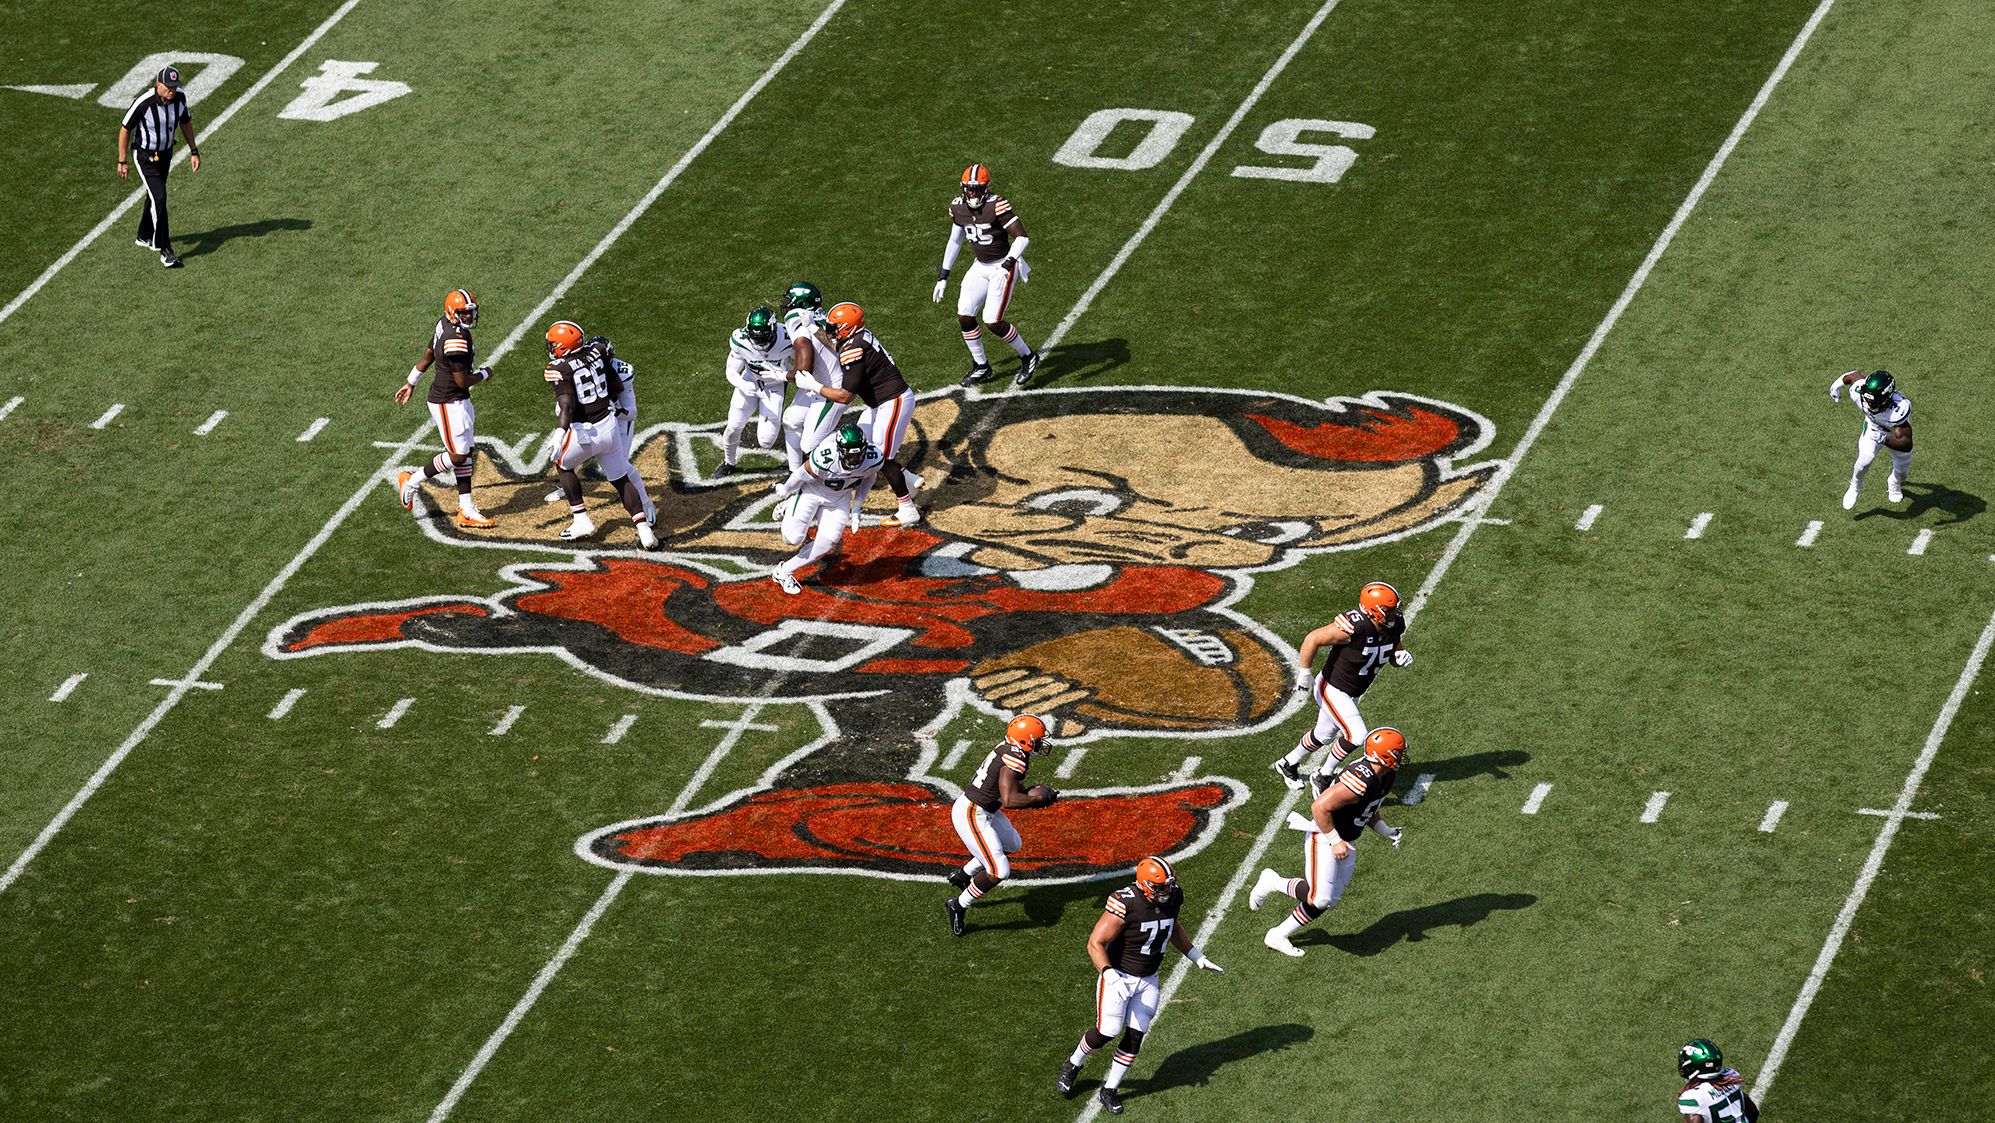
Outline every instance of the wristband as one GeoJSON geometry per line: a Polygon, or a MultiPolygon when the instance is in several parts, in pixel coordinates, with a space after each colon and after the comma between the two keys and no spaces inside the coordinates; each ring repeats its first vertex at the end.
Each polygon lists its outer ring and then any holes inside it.
{"type": "Polygon", "coordinates": [[[198,149],[190,146],[189,150],[190,156],[196,156],[200,155],[198,149]]]}
{"type": "Polygon", "coordinates": [[[411,367],[411,369],[407,376],[407,384],[411,386],[416,385],[424,372],[420,366],[411,367]]]}
{"type": "Polygon", "coordinates": [[[945,281],[949,278],[951,270],[947,267],[939,267],[937,271],[937,281],[945,281]]]}
{"type": "Polygon", "coordinates": [[[1187,948],[1184,955],[1187,960],[1195,964],[1199,963],[1204,956],[1200,948],[1194,944],[1187,948]]]}

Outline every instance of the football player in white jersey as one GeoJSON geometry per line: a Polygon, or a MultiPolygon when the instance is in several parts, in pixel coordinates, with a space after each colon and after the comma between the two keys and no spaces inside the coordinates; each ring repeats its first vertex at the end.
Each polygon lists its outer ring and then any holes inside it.
{"type": "Polygon", "coordinates": [[[763,449],[773,449],[781,435],[785,384],[791,374],[792,346],[788,332],[777,320],[776,313],[767,306],[758,306],[749,312],[742,327],[731,332],[725,375],[732,389],[732,399],[723,438],[723,462],[715,473],[716,477],[729,475],[737,468],[740,440],[752,419],[756,424],[756,443],[763,449]]]}
{"type": "Polygon", "coordinates": [[[1863,479],[1881,444],[1889,453],[1893,465],[1886,481],[1887,500],[1895,504],[1903,499],[1902,487],[1912,459],[1913,439],[1909,419],[1912,404],[1895,386],[1893,375],[1880,369],[1866,376],[1858,371],[1850,371],[1837,376],[1829,386],[1831,401],[1839,401],[1844,387],[1854,386],[1850,397],[1866,421],[1858,439],[1857,455],[1850,481],[1842,499],[1843,510],[1855,507],[1863,479]]]}
{"type": "Polygon", "coordinates": [[[1736,1069],[1725,1067],[1718,1045],[1707,1039],[1699,1038],[1686,1043],[1679,1051],[1677,1065],[1680,1076],[1687,1081],[1677,1098],[1677,1108],[1686,1123],[1754,1123],[1759,1117],[1759,1108],[1746,1091],[1743,1077],[1736,1069]]]}
{"type": "Polygon", "coordinates": [[[773,488],[779,500],[796,497],[782,518],[783,541],[797,548],[796,555],[777,566],[771,577],[787,594],[796,595],[803,591],[794,573],[829,556],[837,547],[854,512],[853,495],[872,480],[886,459],[877,447],[869,442],[857,424],[848,422],[822,441],[787,478],[773,488]]]}
{"type": "Polygon", "coordinates": [[[783,418],[787,457],[793,470],[839,427],[846,409],[846,404],[827,400],[818,391],[825,385],[837,386],[842,378],[836,342],[826,323],[822,294],[815,284],[799,281],[788,289],[783,300],[785,329],[792,343],[795,391],[783,418]]]}

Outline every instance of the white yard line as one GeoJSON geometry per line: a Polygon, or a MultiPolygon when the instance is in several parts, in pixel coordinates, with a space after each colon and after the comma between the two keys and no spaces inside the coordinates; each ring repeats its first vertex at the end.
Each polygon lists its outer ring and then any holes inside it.
{"type": "Polygon", "coordinates": [[[1683,536],[1687,540],[1701,539],[1713,518],[1713,514],[1709,512],[1704,512],[1695,516],[1683,536]]]}
{"type": "Polygon", "coordinates": [[[611,745],[618,744],[634,725],[638,715],[634,713],[628,713],[619,718],[609,729],[602,739],[601,743],[611,745]]]}
{"type": "Polygon", "coordinates": [[[1526,815],[1535,815],[1539,813],[1545,799],[1553,788],[1553,784],[1549,782],[1542,782],[1535,785],[1520,809],[1520,813],[1526,815]]]}
{"type": "Polygon", "coordinates": [[[1084,745],[1069,750],[1055,769],[1055,778],[1067,779],[1072,777],[1088,753],[1088,749],[1084,745]]]}
{"type": "Polygon", "coordinates": [[[1658,821],[1672,793],[1665,791],[1657,791],[1652,793],[1645,806],[1639,821],[1646,824],[1651,824],[1658,821]]]}
{"type": "Polygon", "coordinates": [[[1202,757],[1196,754],[1185,757],[1179,768],[1170,773],[1168,779],[1172,781],[1186,781],[1196,774],[1197,770],[1202,763],[1202,757]]]}
{"type": "Polygon", "coordinates": [[[941,762],[939,771],[947,772],[956,768],[972,744],[971,739],[966,738],[957,740],[941,762]]]}
{"type": "Polygon", "coordinates": [[[1910,556],[1923,556],[1931,542],[1935,532],[1930,528],[1922,528],[1917,534],[1913,542],[1906,552],[1910,556]]]}
{"type": "Polygon", "coordinates": [[[194,429],[194,435],[205,436],[214,430],[228,415],[228,410],[216,410],[200,425],[194,429]]]}
{"type": "Polygon", "coordinates": [[[1758,826],[1758,831],[1762,833],[1773,833],[1789,805],[1787,801],[1774,801],[1770,805],[1758,826]]]}
{"type": "Polygon", "coordinates": [[[1855,882],[1832,927],[1812,969],[1779,1032],[1752,1091],[1753,1098],[1763,1103],[1802,1023],[1844,941],[1871,886],[1881,870],[1886,854],[1904,820],[1925,815],[1910,810],[1924,777],[1995,641],[1995,615],[1990,616],[1942,707],[1855,882]]]}
{"type": "Polygon", "coordinates": [[[414,703],[416,699],[412,697],[406,697],[398,700],[376,723],[377,728],[384,730],[393,728],[406,714],[414,703]]]}
{"type": "MultiPolygon", "coordinates": [[[[188,681],[198,680],[364,501],[377,492],[387,473],[406,458],[430,427],[426,422],[391,450],[379,468],[371,472],[325,524],[223,631],[185,676],[188,681]]],[[[585,266],[594,262],[659,196],[699,151],[703,151],[755,94],[812,39],[846,0],[833,0],[820,16],[665,176],[565,280],[554,294],[522,322],[488,359],[488,366],[496,363],[579,276],[585,266]]],[[[188,691],[178,686],[142,721],[0,877],[0,895],[5,893],[34,859],[188,691]]],[[[276,69],[281,70],[359,1],[350,0],[276,69]]],[[[206,127],[209,136],[226,114],[206,127]]],[[[32,290],[17,298],[16,305],[32,294],[32,290]]],[[[261,88],[262,81],[243,100],[261,88]]]]}
{"type": "Polygon", "coordinates": [[[1600,504],[1593,504],[1588,506],[1574,525],[1574,530],[1583,532],[1591,530],[1595,522],[1605,508],[1600,504]]]}
{"type": "Polygon", "coordinates": [[[527,707],[523,704],[516,704],[509,707],[502,717],[488,732],[488,736],[502,736],[507,734],[527,707]]]}
{"type": "MultiPolygon", "coordinates": [[[[260,77],[250,88],[213,118],[205,121],[199,126],[199,136],[204,141],[211,141],[216,132],[239,110],[264,89],[344,18],[361,0],[347,0],[288,54],[260,77]]],[[[145,197],[145,188],[141,185],[132,192],[97,225],[46,269],[25,289],[0,309],[0,324],[4,322],[145,197]]],[[[180,147],[171,161],[176,164],[186,157],[187,148],[180,147]]],[[[0,882],[0,890],[4,890],[4,882],[0,882]]]]}
{"type": "Polygon", "coordinates": [[[0,405],[0,420],[4,419],[26,400],[23,396],[16,395],[10,398],[4,405],[0,405]]]}
{"type": "Polygon", "coordinates": [[[1409,806],[1417,805],[1423,801],[1432,783],[1437,778],[1437,774],[1431,773],[1422,773],[1417,775],[1413,784],[1401,799],[1402,805],[1409,806]]]}
{"type": "Polygon", "coordinates": [[[299,443],[310,442],[326,427],[330,419],[325,417],[321,417],[314,420],[296,439],[299,443]]]}
{"type": "Polygon", "coordinates": [[[88,677],[88,672],[78,672],[65,679],[49,697],[47,701],[60,703],[66,700],[88,677]]]}
{"type": "Polygon", "coordinates": [[[98,418],[89,425],[92,430],[102,430],[124,410],[124,403],[114,403],[98,418]]]}
{"type": "Polygon", "coordinates": [[[297,703],[307,692],[306,688],[295,688],[288,690],[285,694],[269,713],[268,718],[272,720],[282,719],[290,713],[297,703]]]}
{"type": "Polygon", "coordinates": [[[1245,99],[1156,206],[1041,346],[1043,351],[1051,351],[1090,307],[1092,302],[1153,230],[1183,192],[1229,138],[1293,58],[1314,34],[1340,0],[1327,0],[1267,71],[1245,99]]]}
{"type": "Polygon", "coordinates": [[[1809,548],[1814,545],[1824,524],[1822,520],[1811,520],[1806,526],[1801,534],[1794,543],[1795,547],[1809,548]]]}

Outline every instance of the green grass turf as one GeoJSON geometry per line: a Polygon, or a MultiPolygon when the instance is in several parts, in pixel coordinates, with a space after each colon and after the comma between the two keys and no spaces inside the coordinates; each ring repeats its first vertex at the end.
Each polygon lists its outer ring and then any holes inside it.
{"type": "MultiPolygon", "coordinates": [[[[1366,712],[1410,729],[1418,770],[1439,774],[1399,856],[1368,845],[1351,896],[1288,963],[1258,947],[1261,917],[1230,918],[1209,947],[1230,973],[1187,980],[1128,1087],[1146,1119],[1255,1116],[1333,1071],[1341,1107],[1381,1119],[1658,1114],[1681,1039],[1710,1033],[1750,1070],[1777,1027],[1878,827],[1856,807],[1887,805],[1985,615],[1987,530],[1966,499],[1988,466],[1970,431],[1971,288],[1889,266],[1905,245],[1986,261],[1977,224],[1931,230],[1984,204],[1946,170],[1971,119],[1974,63],[1935,46],[1976,40],[1985,16],[1940,5],[1831,21],[1495,511],[1414,630],[1419,667],[1387,678],[1366,712]],[[1910,519],[1834,510],[1855,418],[1820,399],[1847,334],[1892,357],[1919,405],[1920,482],[1946,487],[1910,519]],[[1907,79],[1856,91],[1842,76],[1869,66],[1907,79]],[[1772,798],[1794,804],[1773,836],[1751,829],[1772,798]],[[1634,821],[1655,789],[1676,792],[1661,823],[1634,821]],[[1539,780],[1557,784],[1537,819],[1516,810],[1539,780]],[[1942,530],[1926,558],[1903,554],[1915,526],[1942,530]],[[1830,523],[1813,551],[1789,545],[1810,517],[1830,523]],[[1681,540],[1690,514],[1717,512],[1707,540],[1681,540]],[[1569,529],[1589,502],[1608,508],[1590,536],[1569,529]],[[1851,692],[1856,666],[1891,699],[1851,692]],[[1956,64],[1914,83],[1914,59],[1956,64]]],[[[568,851],[581,832],[668,806],[738,708],[628,698],[546,658],[385,654],[273,663],[255,645],[290,612],[374,597],[495,591],[503,551],[456,552],[415,535],[384,494],[364,508],[208,676],[229,684],[180,707],[3,900],[0,1105],[43,1117],[409,1118],[425,1116],[609,879],[568,851]],[[292,686],[311,690],[283,723],[262,716],[292,686]],[[485,734],[508,704],[529,704],[508,738],[485,734]],[[401,696],[418,702],[393,731],[373,722],[401,696]],[[631,711],[640,724],[616,747],[601,732],[631,711]]],[[[144,524],[106,540],[89,519],[16,501],[15,584],[36,589],[68,562],[95,596],[29,600],[9,619],[9,647],[94,670],[76,705],[18,707],[8,718],[9,828],[25,839],[152,703],[144,679],[181,670],[382,455],[364,443],[414,426],[384,401],[437,292],[468,277],[488,303],[488,350],[813,15],[790,11],[758,55],[738,49],[745,14],[720,8],[619,38],[636,13],[596,11],[602,71],[538,67],[546,15],[503,10],[458,35],[440,67],[413,14],[361,7],[324,47],[327,58],[374,58],[507,117],[516,146],[478,138],[479,175],[427,158],[440,126],[419,93],[330,127],[240,117],[236,142],[270,156],[199,205],[313,219],[293,236],[233,241],[173,279],[197,346],[172,370],[130,363],[126,325],[16,383],[31,402],[0,428],[25,477],[58,453],[85,508],[119,499],[144,524]],[[339,441],[267,452],[258,432],[336,413],[339,441]],[[678,116],[610,94],[643,74],[678,116]],[[107,400],[132,400],[126,429],[83,429],[107,400]],[[214,407],[236,413],[208,439],[186,433],[214,407]]],[[[1802,3],[1586,13],[1524,2],[1478,12],[1342,6],[1052,359],[1053,384],[1257,385],[1325,395],[1391,387],[1447,397],[1493,417],[1508,450],[1806,15],[1802,3]],[[1264,123],[1291,115],[1357,120],[1380,129],[1337,189],[1232,179],[1264,123]]],[[[1037,270],[1013,318],[1042,339],[1310,13],[1129,7],[1080,15],[1051,4],[1010,9],[990,45],[967,49],[953,12],[860,4],[842,15],[594,270],[563,307],[640,363],[649,417],[717,417],[723,329],[799,271],[862,303],[921,387],[949,382],[964,360],[947,312],[925,302],[949,181],[969,158],[991,161],[1034,233],[1037,270]],[[1144,174],[1069,170],[1044,159],[1086,110],[1166,104],[1200,121],[1168,161],[1144,174]],[[963,127],[997,105],[1007,125],[966,154],[963,127]],[[1031,78],[994,93],[986,49],[1031,78]]],[[[859,878],[635,878],[464,1102],[458,1118],[591,1117],[1072,1117],[1049,1078],[1088,1015],[1082,936],[1105,885],[1006,889],[976,911],[973,939],[947,938],[935,889],[859,878]]],[[[1877,992],[1922,1009],[1908,1082],[1940,1116],[1976,1102],[1941,1043],[1988,1027],[1973,968],[1918,918],[1978,837],[1970,778],[1939,824],[1908,824],[1905,889],[1888,872],[1858,933],[1915,945],[1917,956],[1852,959],[1877,992]]],[[[1303,718],[1276,732],[1222,742],[1099,741],[1074,786],[1155,779],[1191,750],[1257,789],[1212,848],[1181,865],[1197,915],[1214,899],[1278,800],[1264,766],[1303,718]]],[[[1411,590],[1452,529],[1263,576],[1242,608],[1291,640],[1379,573],[1411,590]]],[[[1874,1018],[1838,971],[1772,1100],[1826,1105],[1844,1083],[1833,1062],[1874,1018]]],[[[87,255],[0,336],[77,332],[103,294],[158,284],[107,249],[87,255]]],[[[528,346],[480,397],[481,422],[508,439],[547,421],[528,346]]],[[[814,732],[798,713],[773,709],[702,791],[735,787],[814,732]]],[[[42,698],[69,666],[38,655],[0,676],[13,697],[42,698]]],[[[938,737],[989,739],[993,723],[965,715],[938,737]]],[[[1964,769],[1988,744],[1963,714],[1964,769]]],[[[1267,863],[1298,864],[1286,834],[1267,863]]]]}

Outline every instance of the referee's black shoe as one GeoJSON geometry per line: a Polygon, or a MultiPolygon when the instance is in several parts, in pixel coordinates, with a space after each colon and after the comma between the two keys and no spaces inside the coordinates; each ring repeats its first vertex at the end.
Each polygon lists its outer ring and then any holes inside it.
{"type": "Polygon", "coordinates": [[[182,268],[184,263],[174,252],[169,249],[160,250],[160,263],[167,268],[182,268]]]}

